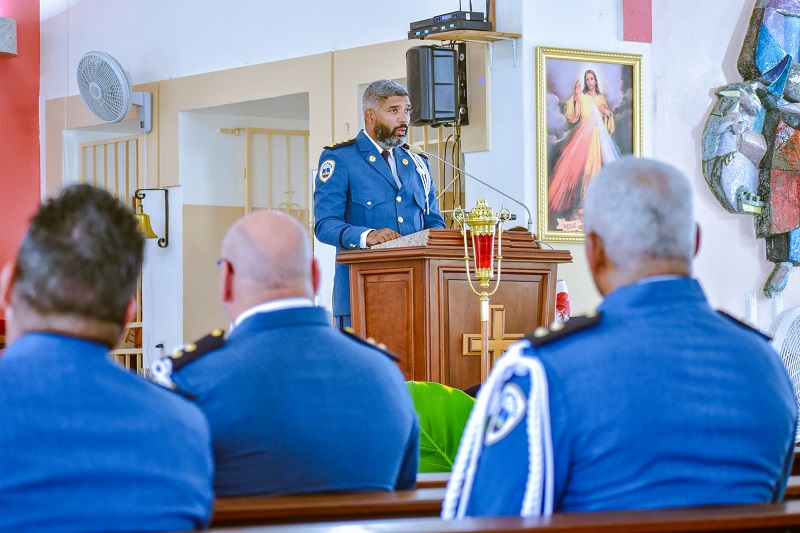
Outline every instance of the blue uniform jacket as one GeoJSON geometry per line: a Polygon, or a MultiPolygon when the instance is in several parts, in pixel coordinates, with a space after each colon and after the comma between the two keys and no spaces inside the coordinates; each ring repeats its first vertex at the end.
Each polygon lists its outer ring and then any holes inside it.
{"type": "Polygon", "coordinates": [[[208,526],[213,499],[212,486],[213,468],[209,427],[198,408],[177,395],[148,382],[110,362],[106,347],[93,342],[51,334],[26,334],[11,345],[0,358],[0,488],[0,531],[159,531],[192,530],[208,526]]]}
{"type": "Polygon", "coordinates": [[[194,395],[211,426],[216,470],[214,485],[218,496],[344,491],[366,491],[408,489],[415,485],[419,451],[419,426],[413,403],[397,365],[383,353],[333,329],[326,309],[315,307],[302,307],[255,314],[242,322],[232,332],[223,347],[202,356],[173,373],[172,380],[182,390],[194,395]]]}
{"type": "MultiPolygon", "coordinates": [[[[430,228],[445,228],[444,222],[439,210],[433,183],[427,197],[431,212],[425,214],[426,197],[422,183],[411,155],[401,147],[394,149],[397,173],[403,185],[399,190],[390,169],[373,143],[362,129],[354,140],[327,148],[321,153],[314,194],[315,235],[319,241],[336,247],[337,251],[358,249],[361,234],[369,229],[391,228],[403,236],[430,228]]],[[[333,315],[350,315],[350,291],[349,266],[336,264],[333,297],[333,315]]]]}
{"type": "MultiPolygon", "coordinates": [[[[791,382],[777,353],[761,335],[710,309],[697,281],[686,278],[625,286],[608,295],[599,309],[603,316],[598,324],[525,352],[540,359],[548,378],[554,461],[554,505],[556,511],[587,511],[732,504],[776,501],[781,499],[791,467],[798,410],[791,382]]],[[[523,417],[506,437],[483,447],[467,511],[469,515],[519,514],[528,466],[526,423],[523,417]]],[[[526,395],[530,390],[526,379],[512,377],[526,395]]]]}

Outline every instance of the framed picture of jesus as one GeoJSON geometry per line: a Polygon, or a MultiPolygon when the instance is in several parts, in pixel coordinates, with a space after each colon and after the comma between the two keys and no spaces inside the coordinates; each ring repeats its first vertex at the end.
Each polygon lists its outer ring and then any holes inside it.
{"type": "Polygon", "coordinates": [[[642,147],[641,78],[641,55],[537,47],[537,74],[539,231],[541,240],[579,242],[584,240],[582,206],[586,189],[592,178],[604,165],[626,154],[640,155],[642,147]]]}

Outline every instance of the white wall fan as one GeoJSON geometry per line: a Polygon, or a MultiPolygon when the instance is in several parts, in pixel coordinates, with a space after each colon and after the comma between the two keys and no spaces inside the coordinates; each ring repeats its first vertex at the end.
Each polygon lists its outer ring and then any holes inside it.
{"type": "MultiPolygon", "coordinates": [[[[774,320],[767,332],[772,338],[771,344],[778,352],[793,384],[796,399],[800,408],[800,306],[793,306],[780,313],[774,320]]],[[[800,442],[800,420],[798,420],[795,442],[800,442]]]]}
{"type": "Polygon", "coordinates": [[[117,123],[123,120],[130,110],[132,105],[137,105],[138,130],[146,133],[152,131],[152,92],[133,92],[130,77],[118,61],[108,54],[103,52],[92,51],[84,55],[78,64],[77,73],[77,80],[80,93],[84,101],[94,115],[101,120],[108,123],[117,123]]]}

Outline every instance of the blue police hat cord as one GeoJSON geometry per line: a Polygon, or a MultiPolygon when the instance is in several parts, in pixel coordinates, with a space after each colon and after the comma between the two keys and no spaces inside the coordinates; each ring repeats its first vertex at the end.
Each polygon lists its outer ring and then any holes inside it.
{"type": "Polygon", "coordinates": [[[553,451],[549,407],[548,385],[545,371],[538,358],[522,356],[523,349],[529,346],[528,341],[521,341],[511,346],[496,363],[486,382],[481,388],[465,428],[443,502],[442,519],[465,518],[473,483],[484,439],[487,413],[496,411],[502,398],[503,385],[514,375],[529,375],[531,383],[527,409],[527,426],[529,466],[525,492],[520,512],[520,516],[551,515],[553,511],[554,474],[553,451]]]}
{"type": "Polygon", "coordinates": [[[411,158],[415,165],[416,169],[420,176],[425,194],[425,213],[426,215],[430,214],[429,195],[431,188],[431,184],[432,182],[430,174],[421,156],[410,151],[411,150],[406,150],[408,154],[411,158]]]}

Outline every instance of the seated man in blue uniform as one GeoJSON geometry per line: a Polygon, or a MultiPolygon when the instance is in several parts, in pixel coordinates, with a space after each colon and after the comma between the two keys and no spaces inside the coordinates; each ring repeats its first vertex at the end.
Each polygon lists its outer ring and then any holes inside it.
{"type": "Polygon", "coordinates": [[[629,156],[607,166],[591,181],[584,203],[587,260],[597,288],[605,298],[595,314],[537,330],[500,359],[478,396],[475,415],[465,433],[447,499],[443,516],[533,514],[555,511],[592,511],[769,502],[781,500],[791,465],[798,414],[793,389],[780,358],[762,334],[711,308],[691,271],[697,237],[690,182],[672,166],[629,156]],[[464,475],[470,464],[478,467],[474,477],[464,475]]]}
{"type": "MultiPolygon", "coordinates": [[[[320,156],[314,194],[315,235],[322,242],[336,247],[337,251],[362,249],[429,228],[444,228],[445,224],[439,210],[427,160],[422,156],[409,152],[406,143],[411,107],[409,94],[405,88],[391,80],[379,80],[370,84],[364,92],[362,104],[366,127],[353,139],[327,147],[320,156]]],[[[333,294],[333,314],[339,328],[350,326],[350,285],[348,265],[336,264],[333,294]]]]}
{"type": "Polygon", "coordinates": [[[34,217],[14,264],[6,264],[0,276],[0,291],[6,319],[8,347],[0,359],[0,493],[0,531],[157,531],[197,529],[208,526],[213,498],[212,485],[213,465],[209,427],[198,407],[120,367],[109,359],[109,350],[120,341],[124,324],[134,317],[136,288],[143,257],[143,240],[132,212],[103,190],[83,185],[66,188],[58,197],[45,203],[34,217]]]}
{"type": "MultiPolygon", "coordinates": [[[[233,328],[225,343],[219,330],[157,364],[171,368],[171,385],[194,397],[210,422],[216,467],[214,486],[218,496],[344,491],[367,491],[409,489],[415,484],[419,450],[419,428],[416,413],[400,370],[389,354],[332,328],[328,312],[312,303],[320,279],[307,234],[297,221],[279,212],[259,211],[239,220],[223,239],[220,263],[220,299],[233,328]]],[[[169,386],[168,369],[155,368],[157,378],[169,386]]]]}

